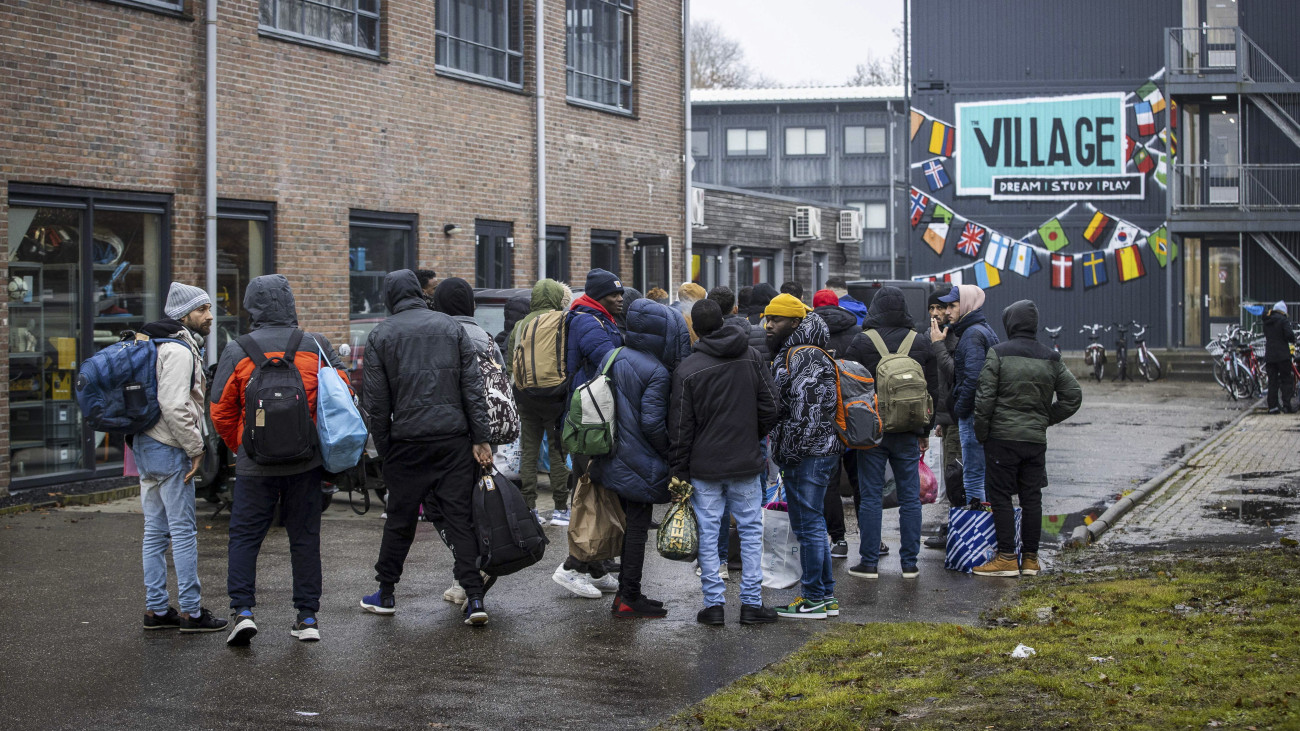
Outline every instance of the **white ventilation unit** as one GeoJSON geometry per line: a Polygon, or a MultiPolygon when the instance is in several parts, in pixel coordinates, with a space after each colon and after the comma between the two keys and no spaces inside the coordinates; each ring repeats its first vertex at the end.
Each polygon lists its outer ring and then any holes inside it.
{"type": "Polygon", "coordinates": [[[692,188],[692,207],[691,226],[701,228],[705,226],[704,207],[705,197],[703,188],[692,188]]]}
{"type": "Polygon", "coordinates": [[[819,208],[808,206],[798,206],[795,210],[795,214],[790,220],[790,238],[792,242],[800,242],[821,239],[821,213],[819,208]]]}
{"type": "Polygon", "coordinates": [[[860,243],[863,238],[863,225],[862,212],[857,210],[841,210],[839,214],[837,233],[837,243],[860,243]]]}

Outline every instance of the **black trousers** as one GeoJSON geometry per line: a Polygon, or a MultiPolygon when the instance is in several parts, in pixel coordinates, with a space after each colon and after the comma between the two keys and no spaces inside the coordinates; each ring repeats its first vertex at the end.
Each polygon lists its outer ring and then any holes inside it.
{"type": "Polygon", "coordinates": [[[999,553],[1011,554],[1015,553],[1015,523],[1012,496],[1018,495],[1022,513],[1021,534],[1023,553],[1037,553],[1041,537],[1042,517],[1042,489],[1047,483],[1045,467],[1046,444],[1018,441],[990,439],[984,443],[986,463],[986,497],[992,506],[999,553]]]}
{"type": "Polygon", "coordinates": [[[319,538],[322,508],[321,486],[323,471],[318,467],[303,473],[285,476],[253,476],[237,475],[232,497],[228,547],[228,591],[231,609],[254,608],[255,602],[257,560],[261,546],[270,527],[278,504],[289,539],[292,573],[294,607],[300,610],[318,611],[322,589],[322,574],[319,538]]]}
{"type": "MultiPolygon", "coordinates": [[[[846,532],[845,516],[842,497],[839,488],[840,474],[837,470],[836,477],[825,491],[824,512],[828,533],[832,543],[845,540],[846,532]]],[[[849,472],[851,484],[855,485],[856,469],[851,469],[850,464],[856,464],[853,460],[854,455],[853,450],[847,450],[842,459],[842,470],[849,472]]],[[[855,505],[857,500],[857,491],[855,486],[855,505]]]]}
{"type": "Polygon", "coordinates": [[[390,591],[399,581],[416,532],[420,505],[428,498],[437,511],[437,525],[451,549],[454,557],[454,576],[470,597],[481,597],[483,593],[482,579],[476,566],[478,550],[472,527],[472,493],[479,469],[473,458],[469,436],[463,436],[425,442],[393,442],[384,458],[383,475],[388,492],[386,521],[376,568],[376,577],[382,588],[390,591]]]}
{"type": "Polygon", "coordinates": [[[1292,370],[1288,362],[1280,362],[1278,363],[1267,363],[1265,366],[1268,379],[1267,404],[1268,409],[1278,408],[1289,412],[1294,387],[1292,370]],[[1281,391],[1281,402],[1279,402],[1279,387],[1281,391]]]}
{"type": "Polygon", "coordinates": [[[652,517],[653,504],[634,502],[619,498],[626,515],[626,523],[619,576],[619,594],[627,601],[632,601],[641,594],[641,584],[649,527],[652,517]]]}

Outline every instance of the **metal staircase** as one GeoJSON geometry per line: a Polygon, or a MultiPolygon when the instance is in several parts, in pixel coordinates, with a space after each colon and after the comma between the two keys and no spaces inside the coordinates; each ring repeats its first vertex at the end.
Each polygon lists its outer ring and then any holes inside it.
{"type": "Polygon", "coordinates": [[[1261,249],[1273,259],[1284,272],[1288,274],[1296,283],[1300,285],[1300,262],[1296,258],[1273,234],[1266,232],[1252,232],[1251,236],[1261,249]]]}

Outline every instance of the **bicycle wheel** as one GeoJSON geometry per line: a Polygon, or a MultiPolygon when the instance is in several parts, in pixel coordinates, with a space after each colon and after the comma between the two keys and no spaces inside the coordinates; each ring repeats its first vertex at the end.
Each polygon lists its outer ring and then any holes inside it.
{"type": "Polygon", "coordinates": [[[1234,360],[1229,378],[1232,387],[1230,391],[1234,399],[1241,399],[1250,398],[1257,384],[1246,366],[1238,360],[1234,360]]]}
{"type": "Polygon", "coordinates": [[[1144,349],[1142,352],[1146,364],[1145,373],[1147,380],[1153,382],[1160,379],[1162,375],[1162,368],[1157,358],[1149,351],[1144,349]]]}
{"type": "Polygon", "coordinates": [[[1214,378],[1219,385],[1225,389],[1229,388],[1226,380],[1227,372],[1224,362],[1220,359],[1216,359],[1214,362],[1213,372],[1214,378]]]}

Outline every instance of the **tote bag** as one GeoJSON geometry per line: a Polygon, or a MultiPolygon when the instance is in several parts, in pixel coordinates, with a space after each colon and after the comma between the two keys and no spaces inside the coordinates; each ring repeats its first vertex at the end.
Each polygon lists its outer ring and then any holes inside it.
{"type": "Polygon", "coordinates": [[[324,469],[331,473],[340,473],[356,465],[366,444],[368,433],[351,391],[337,370],[326,363],[318,342],[317,398],[316,424],[319,436],[319,446],[324,469]]]}
{"type": "MultiPolygon", "coordinates": [[[[761,562],[763,588],[786,589],[798,584],[802,575],[801,555],[799,543],[792,529],[788,511],[773,508],[779,504],[774,501],[762,510],[763,534],[763,546],[761,562]]],[[[784,497],[778,492],[776,498],[780,501],[784,497]]]]}
{"type": "Polygon", "coordinates": [[[572,508],[568,533],[569,554],[578,561],[592,561],[610,559],[620,555],[626,523],[626,516],[615,493],[593,482],[585,473],[579,480],[572,497],[572,508]]]}

